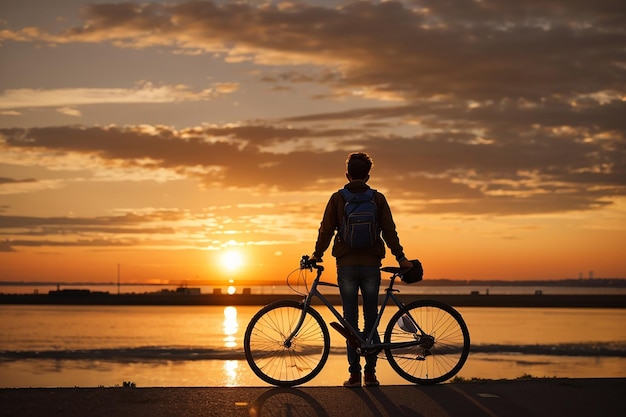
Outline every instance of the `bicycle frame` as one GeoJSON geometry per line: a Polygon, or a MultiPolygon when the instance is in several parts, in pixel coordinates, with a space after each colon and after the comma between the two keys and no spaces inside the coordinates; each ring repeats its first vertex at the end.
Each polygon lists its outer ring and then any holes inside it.
{"type": "Polygon", "coordinates": [[[350,325],[328,300],[318,289],[318,286],[328,286],[338,288],[337,284],[325,282],[320,280],[324,267],[320,265],[316,265],[308,267],[317,270],[316,277],[313,282],[310,290],[302,302],[303,306],[301,316],[293,331],[285,341],[285,346],[289,346],[292,340],[298,333],[304,322],[307,310],[314,308],[310,306],[313,297],[317,297],[330,311],[348,333],[350,335],[344,335],[350,343],[350,337],[353,337],[359,344],[355,347],[360,355],[367,351],[378,351],[386,349],[395,349],[416,346],[425,342],[421,339],[426,335],[416,321],[410,315],[401,301],[395,296],[394,292],[400,291],[393,289],[395,280],[398,276],[398,273],[394,273],[391,277],[389,285],[385,290],[385,296],[380,306],[378,314],[373,327],[368,336],[364,339],[359,332],[350,325]],[[378,326],[385,310],[391,300],[409,318],[418,331],[414,341],[390,343],[379,342],[375,342],[378,331],[378,326]]]}

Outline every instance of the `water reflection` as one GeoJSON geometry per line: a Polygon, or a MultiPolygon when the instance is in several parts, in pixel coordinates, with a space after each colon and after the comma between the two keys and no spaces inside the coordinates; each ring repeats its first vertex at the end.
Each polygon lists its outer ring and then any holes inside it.
{"type": "MultiPolygon", "coordinates": [[[[246,326],[260,306],[185,306],[168,308],[166,316],[161,306],[58,306],[0,305],[0,388],[110,386],[121,384],[123,380],[133,381],[139,386],[200,386],[230,384],[241,386],[259,386],[261,381],[246,364],[242,343],[246,326]],[[226,360],[239,360],[236,365],[226,360]]],[[[469,359],[459,374],[463,378],[513,379],[528,374],[538,377],[592,378],[624,378],[626,374],[626,309],[594,309],[482,308],[466,307],[459,309],[469,326],[474,344],[469,359]],[[584,329],[594,329],[592,341],[584,329]],[[566,353],[562,348],[574,349],[566,353]]],[[[331,334],[332,352],[324,369],[308,386],[335,386],[343,381],[347,367],[345,356],[345,341],[337,334],[331,334]]],[[[407,381],[398,376],[386,361],[381,361],[377,371],[383,385],[406,385],[407,381]]],[[[327,322],[336,320],[324,307],[319,309],[327,322]]]]}
{"type": "Polygon", "coordinates": [[[236,335],[239,328],[237,318],[237,308],[232,306],[224,307],[224,319],[223,323],[224,343],[225,347],[230,348],[236,347],[236,335]]]}
{"type": "MultiPolygon", "coordinates": [[[[224,319],[223,323],[224,343],[224,347],[231,349],[237,347],[236,338],[239,328],[237,319],[238,313],[237,308],[232,306],[228,306],[224,308],[224,319]]],[[[238,369],[239,360],[225,360],[223,364],[224,376],[224,380],[223,382],[225,386],[237,386],[239,377],[237,369],[238,369]]]]}
{"type": "Polygon", "coordinates": [[[235,360],[226,360],[223,365],[224,373],[225,378],[224,383],[225,386],[235,386],[239,385],[238,382],[238,374],[237,370],[239,361],[235,360]]]}

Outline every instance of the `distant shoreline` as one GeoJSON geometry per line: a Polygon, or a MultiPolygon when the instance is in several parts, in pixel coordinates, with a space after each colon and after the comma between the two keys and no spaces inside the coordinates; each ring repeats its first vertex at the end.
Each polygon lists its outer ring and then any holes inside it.
{"type": "MultiPolygon", "coordinates": [[[[289,299],[301,301],[303,297],[291,294],[192,294],[114,294],[84,291],[77,291],[72,293],[44,294],[0,294],[0,304],[29,305],[96,305],[127,306],[134,305],[141,306],[196,305],[215,306],[232,305],[240,306],[249,305],[262,306],[278,300],[289,299]]],[[[626,295],[548,295],[539,293],[535,294],[507,295],[491,295],[474,293],[465,295],[437,294],[399,294],[398,298],[406,303],[421,299],[432,299],[458,307],[549,307],[572,308],[626,308],[626,295]]],[[[340,299],[338,295],[325,295],[335,305],[340,305],[340,299]]],[[[319,306],[319,301],[315,299],[313,303],[319,306]]]]}
{"type": "MultiPolygon", "coordinates": [[[[448,287],[461,286],[498,286],[511,287],[530,286],[549,287],[608,288],[626,288],[626,278],[571,278],[548,280],[488,280],[474,279],[462,280],[438,278],[439,279],[425,279],[419,285],[448,287]]],[[[54,281],[11,281],[0,281],[0,293],[3,286],[47,286],[51,287],[58,286],[108,286],[115,287],[119,284],[111,281],[103,282],[92,282],[88,281],[80,282],[54,281]]],[[[226,285],[224,280],[185,280],[185,286],[193,287],[200,286],[207,286],[222,287],[226,285]]],[[[120,282],[121,287],[132,286],[176,287],[181,285],[181,281],[172,281],[168,283],[120,282]]],[[[238,286],[277,286],[286,285],[285,280],[273,281],[265,281],[261,283],[255,281],[237,280],[238,286]]]]}

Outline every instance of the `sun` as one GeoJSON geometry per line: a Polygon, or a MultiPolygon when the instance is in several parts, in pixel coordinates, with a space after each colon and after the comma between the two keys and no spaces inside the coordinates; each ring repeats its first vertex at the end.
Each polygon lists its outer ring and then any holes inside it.
{"type": "Polygon", "coordinates": [[[221,255],[221,264],[225,271],[230,272],[235,272],[243,266],[243,259],[242,255],[238,251],[232,250],[228,250],[221,255]]]}

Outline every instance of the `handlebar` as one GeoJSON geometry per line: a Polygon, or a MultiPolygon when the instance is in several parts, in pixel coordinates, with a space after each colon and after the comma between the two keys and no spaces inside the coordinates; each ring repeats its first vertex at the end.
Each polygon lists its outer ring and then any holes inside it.
{"type": "Polygon", "coordinates": [[[303,255],[300,261],[300,269],[309,269],[311,272],[314,268],[320,272],[324,270],[324,267],[320,265],[317,265],[318,260],[313,260],[307,255],[303,255]]]}
{"type": "MultiPolygon", "coordinates": [[[[311,259],[309,255],[302,255],[300,262],[300,269],[308,269],[311,271],[314,269],[321,271],[325,270],[323,266],[316,264],[323,261],[319,260],[315,260],[311,259]]],[[[412,268],[406,268],[387,266],[381,268],[380,267],[381,271],[393,274],[395,276],[402,275],[412,268]]]]}

